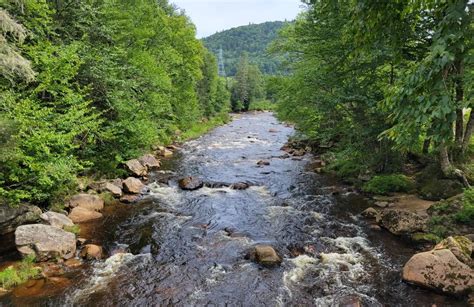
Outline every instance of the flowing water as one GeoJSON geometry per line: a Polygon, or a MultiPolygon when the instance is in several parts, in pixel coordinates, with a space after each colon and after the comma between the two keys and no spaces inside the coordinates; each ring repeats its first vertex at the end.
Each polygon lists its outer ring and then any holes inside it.
{"type": "Polygon", "coordinates": [[[114,212],[95,229],[95,236],[110,253],[114,250],[124,250],[128,252],[114,255],[105,262],[98,262],[72,276],[72,286],[47,296],[20,298],[11,295],[2,300],[5,305],[50,305],[147,306],[154,305],[203,306],[346,306],[358,300],[365,306],[446,306],[463,305],[458,301],[401,283],[400,273],[403,263],[414,253],[413,249],[386,233],[370,229],[358,215],[367,205],[363,198],[345,188],[341,193],[334,193],[333,182],[326,177],[313,172],[308,168],[311,158],[308,154],[301,160],[281,157],[284,153],[280,149],[294,131],[291,127],[278,123],[271,113],[238,115],[229,125],[218,128],[204,137],[187,143],[175,157],[165,163],[163,170],[150,176],[149,194],[142,202],[131,206],[117,206],[114,212]],[[189,175],[199,177],[208,182],[248,182],[252,186],[246,190],[206,187],[196,191],[182,191],[177,187],[176,178],[189,175]],[[283,257],[282,266],[273,268],[265,268],[246,259],[246,253],[257,244],[271,244],[283,257]],[[256,162],[263,159],[269,160],[271,165],[259,167],[256,162]],[[166,178],[171,178],[169,185],[162,184],[166,178]]]}

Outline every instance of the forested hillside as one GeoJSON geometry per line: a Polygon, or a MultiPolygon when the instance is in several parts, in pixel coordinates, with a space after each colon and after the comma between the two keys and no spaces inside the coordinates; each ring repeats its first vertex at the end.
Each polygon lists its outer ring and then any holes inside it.
{"type": "Polygon", "coordinates": [[[237,67],[242,53],[247,52],[250,62],[257,65],[264,74],[277,74],[280,70],[280,64],[282,57],[267,54],[267,48],[272,41],[276,38],[280,29],[289,22],[274,21],[276,22],[268,22],[260,24],[253,24],[219,32],[206,38],[202,39],[206,47],[217,54],[220,48],[223,48],[226,74],[229,76],[235,76],[237,72],[237,67]]]}
{"type": "Polygon", "coordinates": [[[76,176],[93,172],[100,174],[115,173],[122,162],[150,149],[152,145],[168,143],[204,120],[217,116],[225,117],[230,97],[223,80],[218,79],[216,60],[195,37],[195,28],[188,18],[175,10],[166,0],[154,1],[23,1],[3,1],[0,10],[0,158],[0,202],[12,205],[22,201],[45,205],[59,201],[76,186],[76,176]]]}

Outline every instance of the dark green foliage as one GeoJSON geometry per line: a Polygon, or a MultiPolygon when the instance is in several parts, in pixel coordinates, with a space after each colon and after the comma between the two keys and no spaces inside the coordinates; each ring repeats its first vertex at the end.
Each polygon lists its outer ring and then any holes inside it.
{"type": "Polygon", "coordinates": [[[392,174],[390,175],[382,175],[374,177],[364,185],[363,190],[370,193],[377,194],[386,195],[395,192],[408,192],[414,189],[414,184],[412,180],[404,175],[400,174],[392,174]]]}
{"type": "Polygon", "coordinates": [[[66,4],[62,1],[2,1],[2,5],[16,21],[27,29],[29,36],[24,40],[17,40],[14,47],[30,64],[35,73],[34,81],[20,73],[15,79],[9,74],[0,74],[0,143],[0,202],[13,205],[23,201],[44,205],[60,203],[66,194],[75,188],[77,174],[97,173],[105,175],[117,172],[121,163],[148,150],[156,143],[168,143],[176,137],[177,132],[185,132],[206,119],[227,111],[230,101],[225,81],[218,79],[215,59],[195,37],[195,29],[187,17],[178,12],[166,1],[73,1],[66,4]]]}
{"type": "Polygon", "coordinates": [[[266,49],[269,45],[278,35],[278,31],[288,23],[286,22],[274,21],[276,22],[268,22],[256,25],[252,24],[247,26],[243,26],[220,32],[203,39],[204,45],[216,54],[221,47],[224,52],[225,71],[228,76],[235,76],[237,72],[239,60],[241,56],[244,52],[248,53],[250,62],[257,65],[264,74],[277,74],[281,72],[280,65],[283,57],[279,57],[268,54],[266,49]]]}
{"type": "Polygon", "coordinates": [[[265,81],[262,74],[256,65],[249,64],[247,53],[244,53],[240,60],[236,77],[232,87],[232,93],[231,102],[233,111],[248,111],[251,103],[259,99],[265,98],[265,81]]]}
{"type": "Polygon", "coordinates": [[[472,189],[466,189],[463,196],[462,203],[462,209],[455,214],[455,218],[458,222],[466,224],[471,224],[469,225],[474,226],[474,189],[470,188],[472,189]]]}

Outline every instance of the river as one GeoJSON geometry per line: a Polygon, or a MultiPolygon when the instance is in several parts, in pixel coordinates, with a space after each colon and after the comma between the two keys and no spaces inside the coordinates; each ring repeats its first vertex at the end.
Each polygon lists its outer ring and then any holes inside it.
{"type": "Polygon", "coordinates": [[[279,123],[271,113],[237,115],[232,122],[198,139],[186,143],[175,157],[165,162],[161,171],[150,175],[149,195],[137,205],[119,205],[115,208],[109,208],[104,221],[90,230],[110,254],[120,249],[129,253],[115,255],[105,261],[95,263],[71,277],[72,285],[47,296],[27,297],[6,296],[0,302],[5,305],[48,305],[145,306],[156,305],[196,306],[348,306],[358,301],[364,306],[462,306],[456,300],[408,285],[401,281],[401,267],[415,251],[412,247],[384,231],[371,229],[358,215],[368,205],[364,198],[339,185],[329,177],[315,173],[310,168],[311,156],[307,155],[301,160],[282,157],[284,153],[280,149],[294,132],[293,128],[279,123]],[[205,187],[193,192],[180,190],[175,179],[184,176],[197,176],[208,182],[248,182],[252,186],[246,190],[205,187]],[[280,267],[265,268],[245,258],[246,254],[256,244],[271,244],[284,258],[280,267]],[[270,160],[270,165],[257,167],[257,160],[270,160]],[[169,185],[160,184],[165,178],[171,178],[169,185]]]}

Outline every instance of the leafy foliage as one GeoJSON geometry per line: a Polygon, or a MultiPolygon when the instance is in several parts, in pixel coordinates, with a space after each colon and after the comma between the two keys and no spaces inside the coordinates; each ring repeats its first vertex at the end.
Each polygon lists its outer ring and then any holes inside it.
{"type": "MultiPolygon", "coordinates": [[[[12,48],[29,62],[36,73],[33,81],[11,75],[2,70],[0,77],[0,142],[0,202],[11,204],[27,201],[46,206],[60,202],[76,185],[76,175],[91,172],[110,174],[116,172],[120,163],[149,149],[156,143],[168,143],[180,133],[190,130],[204,119],[212,117],[228,110],[230,95],[223,81],[217,78],[217,68],[214,58],[195,37],[195,28],[186,16],[178,12],[166,1],[115,1],[107,0],[73,1],[66,4],[62,1],[23,1],[21,8],[18,1],[6,0],[2,14],[6,11],[17,29],[27,29],[30,36],[8,42],[12,48]]],[[[14,38],[16,32],[2,26],[2,33],[14,38]]]]}
{"type": "Polygon", "coordinates": [[[7,268],[0,272],[0,287],[5,289],[9,289],[20,284],[24,283],[30,279],[38,277],[40,275],[41,269],[34,266],[35,259],[34,256],[28,256],[22,260],[23,261],[16,266],[11,266],[7,268]]]}
{"type": "Polygon", "coordinates": [[[413,181],[404,175],[400,174],[393,174],[389,175],[382,175],[374,177],[364,185],[363,190],[366,192],[384,195],[395,192],[408,192],[414,188],[414,184],[413,181]]]}

